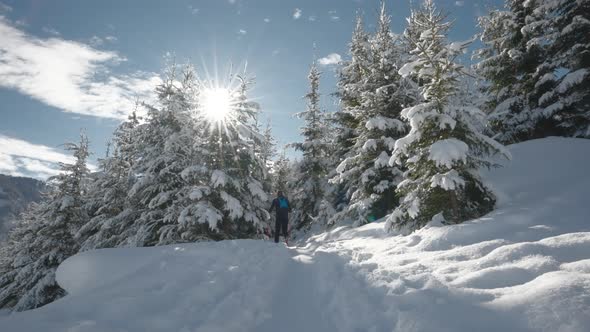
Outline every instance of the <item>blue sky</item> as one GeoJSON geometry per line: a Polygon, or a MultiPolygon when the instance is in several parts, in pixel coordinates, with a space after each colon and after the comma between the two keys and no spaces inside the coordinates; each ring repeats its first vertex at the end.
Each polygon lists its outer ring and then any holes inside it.
{"type": "MultiPolygon", "coordinates": [[[[91,141],[94,160],[104,155],[105,145],[113,130],[138,99],[148,99],[164,64],[164,55],[172,52],[179,62],[192,61],[202,75],[227,72],[230,63],[237,67],[246,65],[257,83],[252,95],[264,109],[263,119],[271,118],[277,139],[283,144],[298,140],[300,121],[292,117],[294,113],[304,110],[305,102],[302,97],[308,89],[307,72],[315,54],[322,65],[323,76],[321,86],[323,108],[334,111],[335,67],[327,60],[337,58],[336,54],[345,59],[357,10],[362,12],[369,32],[373,27],[379,6],[379,0],[180,0],[176,1],[126,0],[79,1],[75,0],[0,0],[0,173],[31,176],[43,178],[54,173],[55,162],[70,160],[60,150],[59,145],[66,141],[77,140],[80,128],[84,128],[91,141]]],[[[453,40],[467,40],[476,33],[476,17],[491,8],[500,8],[502,0],[457,1],[439,0],[437,4],[448,12],[455,25],[449,38],[453,40]]],[[[402,32],[410,7],[410,1],[389,0],[385,2],[392,17],[393,32],[402,32]]]]}

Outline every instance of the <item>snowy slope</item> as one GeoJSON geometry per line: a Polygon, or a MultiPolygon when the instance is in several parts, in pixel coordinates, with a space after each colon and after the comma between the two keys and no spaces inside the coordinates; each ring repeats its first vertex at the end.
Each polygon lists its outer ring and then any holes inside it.
{"type": "Polygon", "coordinates": [[[590,331],[590,175],[590,140],[551,138],[511,146],[513,161],[504,168],[489,171],[483,176],[499,196],[498,208],[487,216],[461,225],[442,227],[431,226],[407,236],[387,236],[381,222],[354,229],[342,227],[312,238],[301,247],[291,248],[260,241],[231,241],[148,248],[108,249],[80,254],[67,260],[58,271],[58,281],[70,293],[67,297],[41,308],[0,318],[0,331],[364,331],[590,331]]]}

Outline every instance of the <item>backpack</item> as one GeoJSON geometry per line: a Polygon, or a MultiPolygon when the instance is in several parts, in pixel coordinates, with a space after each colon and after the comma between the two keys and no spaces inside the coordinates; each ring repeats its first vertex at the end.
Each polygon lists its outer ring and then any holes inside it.
{"type": "Polygon", "coordinates": [[[289,207],[287,199],[283,197],[279,197],[278,200],[279,204],[279,208],[287,208],[289,207]]]}

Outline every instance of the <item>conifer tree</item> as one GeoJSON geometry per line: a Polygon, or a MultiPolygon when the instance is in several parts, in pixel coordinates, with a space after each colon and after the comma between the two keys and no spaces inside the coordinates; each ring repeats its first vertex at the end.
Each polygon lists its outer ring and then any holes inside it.
{"type": "MultiPolygon", "coordinates": [[[[361,15],[357,15],[355,27],[349,47],[350,60],[343,61],[339,69],[336,95],[339,100],[339,109],[330,116],[329,120],[333,125],[333,133],[331,141],[332,151],[332,164],[329,168],[335,170],[350,154],[358,134],[356,130],[358,126],[358,120],[353,114],[360,104],[360,98],[364,89],[364,83],[369,64],[369,36],[365,31],[361,15]]],[[[332,203],[338,211],[342,211],[348,205],[353,188],[352,183],[334,173],[330,181],[334,186],[334,199],[332,203]]],[[[340,220],[343,216],[339,215],[333,218],[330,223],[340,220]]]]}
{"type": "Polygon", "coordinates": [[[537,1],[506,0],[505,10],[494,10],[487,16],[480,18],[480,25],[483,29],[481,39],[485,46],[476,53],[481,60],[477,65],[478,73],[487,80],[484,91],[490,96],[486,108],[495,137],[502,143],[513,143],[525,140],[558,134],[558,123],[545,113],[544,107],[549,101],[545,93],[555,87],[556,81],[551,64],[545,61],[548,55],[542,30],[539,24],[540,17],[534,10],[537,5],[537,1]]]}
{"type": "Polygon", "coordinates": [[[263,133],[263,137],[261,145],[260,156],[264,165],[265,165],[268,170],[269,164],[272,160],[272,159],[276,154],[276,140],[273,135],[270,119],[266,122],[266,126],[263,133]]]}
{"type": "Polygon", "coordinates": [[[292,201],[296,204],[297,210],[294,218],[297,229],[309,228],[319,211],[320,203],[323,201],[327,184],[327,173],[326,152],[327,144],[325,128],[326,124],[325,115],[320,108],[320,96],[319,89],[320,73],[314,60],[308,76],[310,87],[309,93],[304,97],[307,101],[307,107],[306,111],[298,113],[297,116],[304,119],[304,125],[301,129],[301,133],[303,137],[303,142],[292,144],[296,149],[302,152],[303,156],[297,170],[297,180],[295,184],[295,193],[292,201]]]}
{"type": "Polygon", "coordinates": [[[535,86],[544,86],[545,88],[539,96],[539,104],[542,108],[542,117],[554,124],[552,130],[546,133],[546,136],[551,135],[590,137],[590,0],[538,0],[527,4],[533,11],[533,15],[527,19],[526,25],[523,30],[530,33],[535,33],[536,38],[528,43],[544,49],[544,61],[539,74],[544,74],[535,86]]]}
{"type": "Polygon", "coordinates": [[[65,295],[65,291],[59,287],[55,279],[55,272],[60,263],[78,252],[79,247],[73,236],[87,220],[83,206],[82,198],[85,193],[85,183],[88,172],[86,161],[89,154],[86,135],[81,135],[80,144],[69,143],[65,144],[65,149],[72,152],[75,159],[74,164],[60,163],[60,173],[47,181],[49,189],[41,203],[32,205],[21,217],[15,229],[9,233],[9,245],[3,249],[0,261],[0,308],[8,308],[19,311],[40,307],[65,295]]]}
{"type": "Polygon", "coordinates": [[[406,94],[402,92],[401,77],[398,73],[401,62],[401,48],[397,39],[390,30],[390,18],[386,12],[384,3],[382,3],[377,30],[374,36],[368,39],[369,52],[363,72],[359,93],[355,100],[355,106],[348,109],[356,121],[354,144],[346,157],[338,167],[340,181],[348,182],[350,202],[346,212],[347,217],[359,224],[382,217],[391,212],[397,203],[395,189],[401,178],[402,173],[396,165],[389,165],[388,162],[395,140],[403,136],[406,130],[405,124],[399,119],[402,106],[407,100],[406,94]]]}
{"type": "Polygon", "coordinates": [[[293,175],[293,169],[291,161],[287,158],[285,149],[284,148],[276,161],[273,165],[272,172],[272,183],[273,193],[280,191],[287,193],[291,192],[293,175]]]}
{"type": "Polygon", "coordinates": [[[140,175],[128,192],[131,208],[138,217],[126,231],[131,236],[118,245],[148,246],[182,242],[181,236],[177,231],[177,218],[183,206],[177,202],[177,195],[182,189],[184,185],[181,172],[190,165],[194,134],[192,130],[194,121],[193,115],[197,91],[196,76],[191,66],[181,67],[172,64],[166,71],[163,82],[157,87],[158,105],[144,105],[148,111],[146,122],[135,129],[137,145],[133,148],[137,154],[135,158],[142,161],[134,164],[130,172],[140,175]]]}
{"type": "Polygon", "coordinates": [[[81,243],[80,247],[81,251],[100,248],[108,248],[115,247],[124,242],[126,237],[131,236],[130,231],[133,220],[137,217],[129,207],[129,202],[127,194],[134,179],[131,170],[135,162],[134,139],[134,132],[139,124],[139,119],[134,111],[128,119],[118,126],[114,133],[114,140],[112,145],[113,154],[99,161],[100,171],[91,174],[88,189],[88,193],[84,198],[86,211],[91,219],[76,233],[76,239],[81,243]]]}
{"type": "Polygon", "coordinates": [[[398,185],[398,191],[403,197],[398,208],[388,217],[386,229],[408,232],[422,227],[432,220],[448,224],[458,223],[485,214],[493,208],[495,200],[494,195],[479,181],[478,168],[491,165],[485,157],[503,151],[502,146],[479,131],[480,126],[476,121],[482,121],[483,114],[477,109],[451,103],[451,97],[455,95],[457,90],[457,81],[463,70],[462,66],[454,62],[456,58],[465,49],[466,43],[446,43],[446,37],[451,24],[445,21],[445,17],[435,6],[432,0],[425,0],[413,24],[421,28],[422,34],[409,40],[414,47],[410,61],[400,69],[400,74],[407,77],[413,72],[421,84],[422,100],[414,105],[403,110],[401,115],[412,125],[408,135],[396,141],[390,164],[404,164],[407,168],[404,181],[398,185]]]}

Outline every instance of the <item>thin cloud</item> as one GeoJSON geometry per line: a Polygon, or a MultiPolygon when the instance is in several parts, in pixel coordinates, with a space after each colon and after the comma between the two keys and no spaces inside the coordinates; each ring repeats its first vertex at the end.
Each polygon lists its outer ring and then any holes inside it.
{"type": "Polygon", "coordinates": [[[104,40],[109,42],[113,43],[118,41],[118,38],[114,36],[108,36],[104,37],[104,40]]]}
{"type": "Polygon", "coordinates": [[[7,13],[12,12],[13,8],[10,6],[0,2],[0,13],[7,13]]]}
{"type": "Polygon", "coordinates": [[[459,7],[465,6],[464,5],[464,1],[455,1],[455,5],[459,7]]]}
{"type": "Polygon", "coordinates": [[[0,173],[16,176],[24,176],[33,177],[39,179],[45,179],[50,176],[58,174],[58,163],[70,163],[74,162],[74,158],[61,152],[57,149],[42,145],[33,144],[26,141],[0,134],[0,173]]]}
{"type": "Polygon", "coordinates": [[[192,6],[193,5],[189,5],[188,8],[190,13],[194,15],[197,15],[200,11],[200,9],[192,6]]]}
{"type": "Polygon", "coordinates": [[[328,14],[330,18],[330,20],[335,21],[339,21],[340,19],[341,18],[337,15],[337,11],[333,10],[329,10],[331,11],[328,11],[328,14]]]}
{"type": "Polygon", "coordinates": [[[97,36],[94,36],[90,38],[89,43],[93,46],[102,46],[100,45],[104,44],[104,40],[101,38],[97,36]]]}
{"type": "Polygon", "coordinates": [[[298,20],[302,15],[302,10],[298,8],[296,8],[293,14],[293,19],[298,20]]]}
{"type": "Polygon", "coordinates": [[[243,29],[239,29],[241,30],[238,30],[238,34],[242,35],[246,35],[247,33],[247,31],[243,29]]]}
{"type": "Polygon", "coordinates": [[[270,23],[271,19],[270,21],[270,18],[264,18],[264,20],[262,20],[266,23],[270,23]]]}
{"type": "Polygon", "coordinates": [[[51,35],[56,36],[60,36],[61,34],[60,32],[50,27],[43,27],[42,30],[44,32],[51,35]]]}
{"type": "Polygon", "coordinates": [[[308,17],[308,20],[314,22],[318,19],[317,18],[315,15],[312,15],[308,17]]]}
{"type": "Polygon", "coordinates": [[[323,66],[328,66],[335,65],[339,64],[342,60],[341,56],[339,54],[335,53],[331,53],[325,57],[318,59],[318,63],[323,66]]]}
{"type": "Polygon", "coordinates": [[[101,117],[124,119],[134,108],[136,100],[152,101],[154,87],[161,81],[159,77],[152,73],[137,72],[129,75],[110,75],[108,68],[126,60],[115,52],[99,50],[86,44],[54,37],[45,39],[32,36],[15,27],[4,18],[0,18],[0,87],[13,89],[48,105],[69,112],[101,117]]]}

